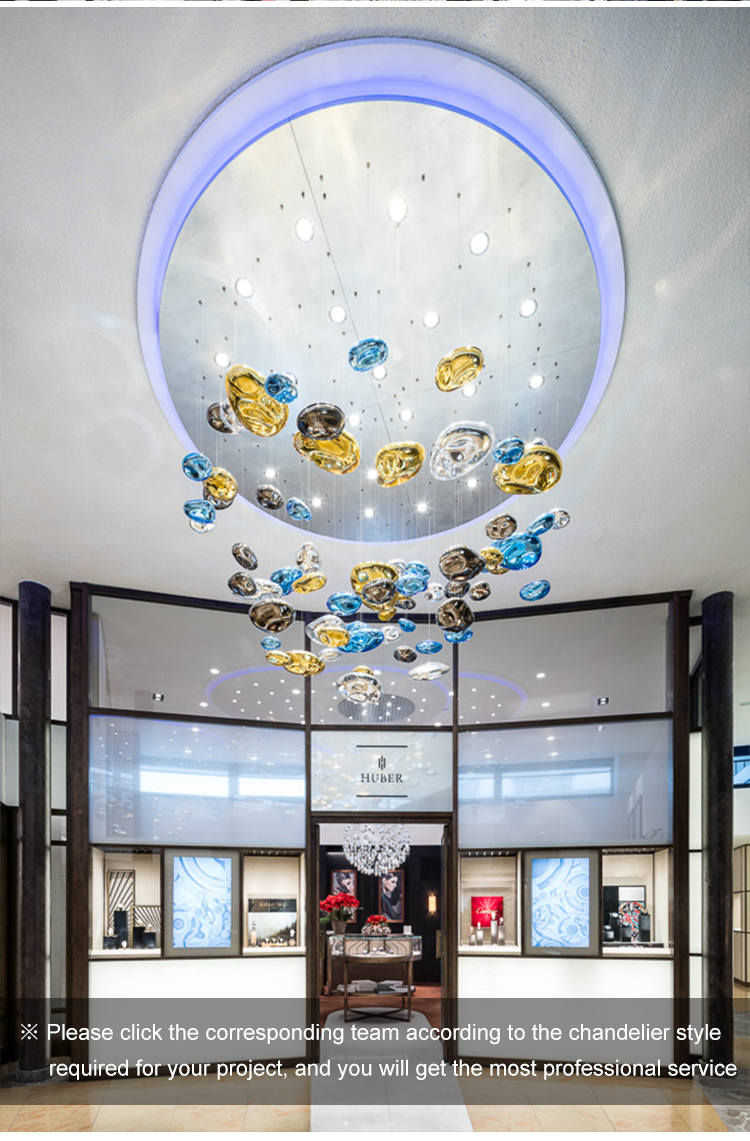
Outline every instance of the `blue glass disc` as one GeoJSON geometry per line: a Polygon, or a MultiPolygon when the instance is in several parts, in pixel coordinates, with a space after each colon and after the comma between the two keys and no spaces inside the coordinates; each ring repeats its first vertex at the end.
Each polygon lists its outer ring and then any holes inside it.
{"type": "Polygon", "coordinates": [[[551,529],[555,525],[556,517],[556,512],[547,512],[537,517],[527,528],[528,533],[535,535],[540,535],[551,529]]]}
{"type": "Polygon", "coordinates": [[[203,481],[211,475],[213,469],[212,464],[208,457],[198,452],[185,455],[182,462],[182,469],[185,475],[194,480],[203,481]]]}
{"type": "Polygon", "coordinates": [[[524,441],[517,437],[508,437],[494,446],[492,454],[494,459],[498,462],[504,464],[514,463],[521,459],[524,453],[525,447],[524,441]]]}
{"type": "Polygon", "coordinates": [[[293,583],[298,579],[302,577],[302,569],[295,567],[282,567],[272,572],[270,576],[271,581],[280,586],[284,595],[288,595],[291,592],[293,583]]]}
{"type": "Polygon", "coordinates": [[[297,379],[293,374],[277,373],[272,373],[266,378],[265,385],[266,393],[281,403],[290,403],[296,399],[298,395],[297,379]]]}
{"type": "Polygon", "coordinates": [[[363,372],[369,370],[384,362],[388,356],[388,347],[384,341],[376,338],[369,338],[360,341],[349,350],[349,362],[354,371],[363,372]]]}
{"type": "Polygon", "coordinates": [[[349,653],[367,652],[379,646],[384,640],[383,632],[370,624],[359,621],[355,621],[347,624],[350,637],[348,644],[337,648],[340,652],[349,653]]]}
{"type": "Polygon", "coordinates": [[[409,596],[424,591],[427,587],[429,581],[425,578],[419,577],[412,574],[405,573],[396,580],[396,586],[399,594],[409,596]]]}
{"type": "Polygon", "coordinates": [[[471,629],[467,629],[462,631],[444,631],[444,637],[447,643],[462,643],[468,641],[473,637],[474,631],[471,629]]]}
{"type": "Polygon", "coordinates": [[[270,636],[267,636],[261,640],[261,645],[266,651],[270,651],[280,649],[282,644],[278,638],[270,636]]]}
{"type": "Polygon", "coordinates": [[[432,640],[425,640],[416,644],[416,649],[419,653],[428,654],[434,654],[440,652],[443,648],[440,642],[432,640]]]}
{"type": "Polygon", "coordinates": [[[416,624],[409,619],[402,617],[398,618],[398,624],[403,631],[409,633],[414,632],[416,628],[416,624]]]}
{"type": "Polygon", "coordinates": [[[338,616],[344,618],[349,617],[358,612],[362,604],[360,599],[356,594],[347,592],[337,592],[329,596],[326,604],[329,611],[338,616]]]}
{"type": "Polygon", "coordinates": [[[291,518],[300,521],[309,521],[311,518],[311,512],[309,506],[297,497],[292,497],[287,502],[286,509],[291,518]]]}
{"type": "Polygon", "coordinates": [[[503,553],[503,566],[510,570],[519,570],[528,569],[538,562],[542,553],[542,542],[537,536],[524,531],[506,539],[493,541],[492,545],[503,553]]]}
{"type": "Polygon", "coordinates": [[[200,500],[190,500],[185,503],[183,509],[190,521],[202,524],[215,523],[215,507],[209,502],[200,498],[200,500]]]}
{"type": "Polygon", "coordinates": [[[413,575],[428,580],[430,576],[430,570],[423,562],[417,561],[409,561],[403,569],[403,574],[413,575]]]}
{"type": "Polygon", "coordinates": [[[546,597],[550,590],[550,583],[546,580],[538,580],[528,584],[521,588],[519,592],[520,597],[526,601],[536,601],[546,597]]]}

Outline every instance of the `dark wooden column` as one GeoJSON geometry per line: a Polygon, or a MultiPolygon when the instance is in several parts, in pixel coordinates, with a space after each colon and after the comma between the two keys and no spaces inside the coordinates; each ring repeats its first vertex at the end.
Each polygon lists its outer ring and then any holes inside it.
{"type": "MultiPolygon", "coordinates": [[[[68,1021],[71,1026],[81,1028],[88,1025],[89,967],[89,752],[88,712],[89,698],[89,588],[86,584],[70,583],[71,605],[68,632],[67,753],[68,862],[67,869],[67,995],[68,1021]]],[[[73,1063],[84,1064],[88,1063],[88,1042],[75,1040],[70,1043],[70,1055],[73,1063]]]]}
{"type": "Polygon", "coordinates": [[[51,745],[50,696],[51,595],[48,588],[36,582],[24,581],[19,584],[19,647],[20,655],[19,736],[19,819],[20,879],[18,918],[15,935],[18,941],[20,1042],[17,1081],[23,1083],[39,1082],[49,1077],[49,1045],[47,1039],[50,884],[50,756],[51,745]]]}
{"type": "MultiPolygon", "coordinates": [[[[689,891],[689,798],[690,794],[689,741],[689,612],[690,592],[679,592],[674,595],[670,607],[670,629],[668,673],[670,681],[672,711],[673,795],[673,903],[672,922],[674,953],[674,1016],[676,1025],[683,1026],[690,1024],[689,891]]],[[[690,1061],[690,1045],[686,1042],[674,1042],[674,1060],[678,1065],[690,1061]]]]}
{"type": "Polygon", "coordinates": [[[702,615],[703,700],[702,705],[702,836],[703,858],[703,989],[705,1022],[721,1030],[721,1039],[709,1046],[710,1058],[716,1062],[731,1063],[733,1059],[734,1035],[733,1019],[732,920],[733,794],[733,595],[729,591],[708,596],[703,602],[702,615]]]}

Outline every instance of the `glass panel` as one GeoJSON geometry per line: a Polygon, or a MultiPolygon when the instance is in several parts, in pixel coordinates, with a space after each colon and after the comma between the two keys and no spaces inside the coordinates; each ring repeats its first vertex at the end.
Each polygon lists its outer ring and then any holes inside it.
{"type": "Polygon", "coordinates": [[[91,851],[91,954],[117,957],[124,954],[148,957],[159,957],[162,940],[161,858],[159,853],[118,848],[114,851],[94,847],[91,851]]]}
{"type": "Polygon", "coordinates": [[[517,856],[462,856],[460,860],[460,930],[459,941],[462,948],[473,947],[500,951],[518,945],[517,924],[518,895],[517,886],[517,856]]]}
{"type": "Polygon", "coordinates": [[[164,885],[165,890],[164,952],[169,957],[219,956],[237,954],[240,946],[238,921],[240,888],[239,877],[240,862],[238,853],[215,850],[191,851],[165,851],[164,885]]]}
{"type": "Polygon", "coordinates": [[[91,839],[96,842],[176,843],[221,844],[266,847],[302,847],[305,835],[305,791],[304,732],[296,730],[94,715],[90,720],[91,839]]]}
{"type": "Polygon", "coordinates": [[[66,809],[67,777],[67,725],[51,725],[51,808],[62,810],[66,809]]]}
{"type": "Polygon", "coordinates": [[[591,845],[669,843],[671,839],[671,722],[649,721],[518,729],[476,730],[459,734],[459,842],[462,847],[499,847],[559,846],[575,838],[591,845]]]}
{"type": "Polygon", "coordinates": [[[417,812],[450,811],[452,807],[452,734],[448,732],[429,732],[378,733],[363,731],[319,731],[312,734],[312,807],[314,811],[343,811],[364,812],[413,811],[417,812]]]}
{"type": "Polygon", "coordinates": [[[13,607],[8,603],[0,601],[0,713],[7,714],[13,714],[14,710],[13,673],[13,656],[14,652],[13,633],[13,607]]]}
{"type": "MultiPolygon", "coordinates": [[[[208,610],[115,598],[95,597],[92,601],[91,654],[90,674],[92,706],[98,707],[281,722],[304,721],[303,680],[265,662],[265,649],[259,644],[264,635],[251,624],[246,613],[208,610]]],[[[303,635],[301,624],[296,622],[278,637],[284,650],[301,648],[303,635]]]]}
{"type": "Polygon", "coordinates": [[[270,857],[245,856],[243,862],[243,911],[245,918],[242,934],[242,946],[249,951],[304,947],[304,919],[301,908],[301,856],[270,857]]]}
{"type": "Polygon", "coordinates": [[[691,733],[689,739],[689,845],[690,849],[702,849],[702,741],[700,733],[691,733]]]}
{"type": "MultiPolygon", "coordinates": [[[[394,651],[407,647],[413,648],[422,641],[443,641],[441,631],[432,624],[418,623],[413,634],[402,633],[397,641],[383,643],[373,650],[359,654],[340,653],[339,658],[326,666],[326,672],[312,679],[312,725],[344,725],[349,723],[381,726],[450,725],[452,721],[453,676],[452,669],[434,681],[416,681],[408,675],[410,670],[427,662],[452,666],[451,646],[443,645],[443,651],[434,655],[419,653],[412,663],[400,663],[393,657],[394,651]],[[341,696],[335,688],[335,682],[358,666],[367,666],[375,672],[381,687],[381,697],[377,702],[356,704],[341,696]]],[[[377,622],[373,628],[380,630],[395,623],[385,624],[377,622]]],[[[411,612],[401,616],[411,619],[411,612]]]]}
{"type": "Polygon", "coordinates": [[[66,861],[67,853],[65,847],[56,845],[50,849],[50,995],[57,1006],[57,999],[63,1004],[66,997],[66,861]]]}
{"type": "MultiPolygon", "coordinates": [[[[12,806],[18,806],[19,724],[18,720],[5,720],[3,725],[4,735],[4,748],[2,752],[3,774],[3,803],[12,806]]],[[[50,750],[51,780],[50,784],[51,808],[64,810],[66,806],[66,725],[51,725],[50,750]]]]}
{"type": "Polygon", "coordinates": [[[524,892],[527,903],[524,915],[523,945],[526,955],[594,955],[598,953],[600,937],[597,927],[600,891],[597,854],[592,852],[563,850],[544,850],[537,852],[524,852],[524,892]]]}
{"type": "Polygon", "coordinates": [[[655,852],[630,852],[604,853],[602,861],[602,913],[603,953],[634,950],[641,954],[651,949],[660,954],[670,953],[669,912],[671,893],[669,849],[655,852]]]}
{"type": "Polygon", "coordinates": [[[53,815],[51,818],[51,840],[61,842],[67,841],[67,815],[53,815]]]}
{"type": "MultiPolygon", "coordinates": [[[[482,723],[566,718],[581,716],[610,716],[626,713],[658,712],[667,709],[666,643],[668,608],[663,604],[571,613],[531,616],[474,624],[474,638],[459,646],[459,714],[461,726],[482,723]]],[[[504,585],[513,574],[501,580],[504,585]]]]}
{"type": "Polygon", "coordinates": [[[702,852],[690,852],[689,857],[689,952],[700,954],[702,950],[702,928],[703,912],[702,889],[702,852]]]}
{"type": "Polygon", "coordinates": [[[66,721],[67,713],[67,615],[51,614],[51,720],[66,721]]]}

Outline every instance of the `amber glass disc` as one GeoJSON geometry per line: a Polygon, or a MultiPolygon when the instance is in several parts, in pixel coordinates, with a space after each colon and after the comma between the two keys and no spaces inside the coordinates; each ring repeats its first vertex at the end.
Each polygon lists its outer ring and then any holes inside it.
{"type": "Polygon", "coordinates": [[[492,574],[496,575],[500,575],[508,572],[509,568],[503,565],[503,556],[501,552],[495,548],[491,547],[481,549],[479,553],[485,561],[487,571],[492,574]]]}
{"type": "Polygon", "coordinates": [[[456,348],[452,353],[441,359],[437,367],[435,379],[436,385],[440,391],[447,392],[454,391],[475,380],[484,366],[484,357],[482,351],[475,346],[456,348]]]}
{"type": "Polygon", "coordinates": [[[523,457],[514,464],[497,464],[493,470],[493,479],[500,490],[510,494],[536,494],[544,492],[558,483],[562,474],[562,462],[558,453],[548,445],[533,444],[526,447],[523,457]]]}
{"type": "Polygon", "coordinates": [[[356,469],[360,461],[360,451],[358,443],[349,433],[342,431],[336,438],[324,440],[305,437],[300,431],[296,433],[293,440],[295,450],[322,469],[335,474],[348,474],[356,469]]]}
{"type": "Polygon", "coordinates": [[[305,594],[313,592],[320,589],[326,585],[327,580],[326,575],[318,571],[313,571],[304,574],[294,582],[292,588],[294,592],[305,594]]]}
{"type": "Polygon", "coordinates": [[[388,564],[376,561],[364,561],[355,565],[352,569],[350,579],[353,590],[361,597],[362,587],[368,583],[376,580],[385,578],[395,581],[398,576],[396,570],[388,564]]]}
{"type": "Polygon", "coordinates": [[[238,483],[234,476],[224,468],[214,467],[211,474],[203,483],[204,495],[213,502],[228,505],[232,503],[238,492],[238,483]]]}
{"type": "Polygon", "coordinates": [[[276,400],[265,391],[265,377],[245,365],[237,365],[232,367],[226,375],[225,386],[230,406],[238,419],[251,433],[263,437],[273,436],[282,430],[288,420],[288,406],[276,400]]]}
{"type": "Polygon", "coordinates": [[[419,471],[424,463],[425,455],[425,448],[418,442],[402,442],[395,444],[390,444],[383,447],[377,452],[375,459],[375,466],[378,484],[386,489],[398,486],[413,478],[419,471]]]}

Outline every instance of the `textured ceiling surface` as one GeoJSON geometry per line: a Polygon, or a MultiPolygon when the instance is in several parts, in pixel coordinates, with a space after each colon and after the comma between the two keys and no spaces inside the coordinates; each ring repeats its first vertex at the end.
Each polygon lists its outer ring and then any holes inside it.
{"type": "MultiPolygon", "coordinates": [[[[735,591],[737,701],[747,701],[750,678],[748,623],[750,352],[748,237],[748,23],[745,11],[470,9],[360,7],[257,11],[213,8],[5,11],[2,49],[3,138],[2,493],[2,593],[15,598],[19,579],[35,578],[51,586],[56,604],[67,605],[70,579],[216,598],[226,597],[228,528],[198,537],[185,525],[182,451],[153,394],[140,352],[135,303],[139,248],[152,202],[172,161],[208,112],[249,77],[306,48],[357,36],[423,37],[477,53],[527,82],[566,120],[597,164],[618,217],[628,273],[625,330],[612,378],[591,423],[568,455],[560,494],[574,521],[544,561],[555,601],[680,589],[693,589],[693,611],[714,590],[735,591]]],[[[238,503],[230,531],[260,546],[274,566],[289,554],[274,529],[238,503]]],[[[323,539],[319,545],[329,579],[343,578],[353,559],[347,546],[323,539]]],[[[493,593],[492,606],[515,605],[516,593],[503,579],[493,593]]],[[[420,550],[434,566],[442,546],[434,541],[420,550]]],[[[383,552],[393,558],[403,549],[393,544],[383,552]]]]}

